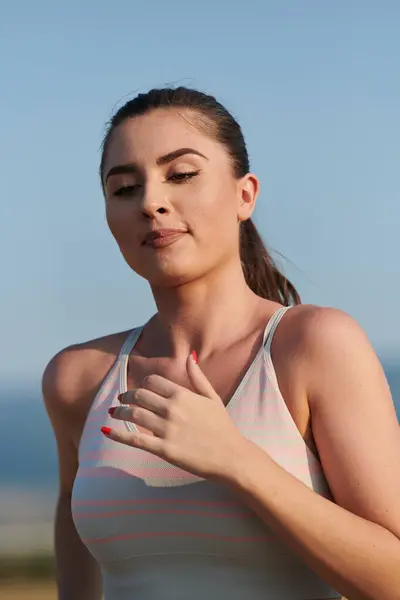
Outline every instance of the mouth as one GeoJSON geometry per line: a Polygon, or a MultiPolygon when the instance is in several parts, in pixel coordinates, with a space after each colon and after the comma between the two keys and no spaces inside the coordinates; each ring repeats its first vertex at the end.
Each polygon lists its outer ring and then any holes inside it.
{"type": "Polygon", "coordinates": [[[171,245],[186,234],[188,230],[178,229],[159,229],[150,232],[146,235],[143,240],[142,245],[151,247],[156,248],[162,248],[171,245]]]}

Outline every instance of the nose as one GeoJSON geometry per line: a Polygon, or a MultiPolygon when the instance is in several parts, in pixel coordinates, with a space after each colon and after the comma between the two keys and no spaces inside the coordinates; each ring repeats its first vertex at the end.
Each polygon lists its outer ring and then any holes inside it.
{"type": "Polygon", "coordinates": [[[165,189],[160,189],[160,186],[148,182],[144,187],[143,191],[141,211],[145,218],[153,219],[160,214],[168,214],[171,210],[171,206],[166,194],[165,189]]]}

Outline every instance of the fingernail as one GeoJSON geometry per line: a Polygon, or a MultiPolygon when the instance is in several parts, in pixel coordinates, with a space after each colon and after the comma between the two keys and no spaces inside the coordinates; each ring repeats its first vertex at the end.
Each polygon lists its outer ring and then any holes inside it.
{"type": "Polygon", "coordinates": [[[194,349],[191,353],[192,358],[195,364],[198,364],[198,356],[196,351],[194,349]]]}
{"type": "Polygon", "coordinates": [[[111,428],[109,427],[105,427],[105,426],[101,428],[101,431],[104,435],[109,436],[111,432],[111,428]]]}
{"type": "Polygon", "coordinates": [[[116,407],[112,407],[108,409],[108,412],[112,417],[116,409],[116,407]]]}

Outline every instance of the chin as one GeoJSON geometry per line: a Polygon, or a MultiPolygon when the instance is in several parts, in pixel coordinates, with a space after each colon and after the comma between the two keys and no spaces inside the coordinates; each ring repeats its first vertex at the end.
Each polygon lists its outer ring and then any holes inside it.
{"type": "Polygon", "coordinates": [[[170,260],[154,265],[144,264],[138,265],[128,264],[137,274],[148,281],[151,287],[176,287],[188,283],[202,275],[194,268],[193,261],[183,260],[170,260]]]}
{"type": "Polygon", "coordinates": [[[176,272],[171,272],[153,273],[146,276],[145,277],[149,283],[152,288],[172,288],[184,285],[189,283],[197,278],[189,273],[176,272]]]}

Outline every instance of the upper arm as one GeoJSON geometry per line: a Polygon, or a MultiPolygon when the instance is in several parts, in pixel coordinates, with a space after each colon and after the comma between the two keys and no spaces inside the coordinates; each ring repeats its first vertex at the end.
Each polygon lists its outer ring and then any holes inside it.
{"type": "Polygon", "coordinates": [[[80,438],[87,415],[93,401],[107,374],[112,367],[122,345],[126,338],[127,332],[122,332],[66,348],[53,357],[45,369],[42,380],[42,389],[45,406],[55,434],[58,452],[60,487],[60,493],[69,495],[72,490],[78,466],[78,450],[80,438]]]}
{"type": "Polygon", "coordinates": [[[308,382],[308,396],[311,414],[312,430],[325,475],[336,502],[353,513],[381,525],[400,538],[400,429],[389,387],[381,365],[366,336],[354,320],[342,312],[329,309],[316,309],[311,316],[305,330],[308,382]]]}
{"type": "Polygon", "coordinates": [[[68,380],[72,375],[72,381],[76,380],[73,356],[69,356],[69,350],[67,349],[54,356],[45,369],[42,380],[42,388],[44,403],[55,435],[58,454],[60,489],[60,494],[71,494],[78,465],[78,450],[74,439],[73,430],[76,419],[76,398],[79,394],[68,385],[68,380]]]}

